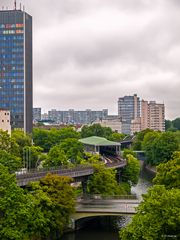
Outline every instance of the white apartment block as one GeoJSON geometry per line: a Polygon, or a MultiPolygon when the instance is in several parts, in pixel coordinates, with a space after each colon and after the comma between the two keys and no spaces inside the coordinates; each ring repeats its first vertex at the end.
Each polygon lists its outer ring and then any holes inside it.
{"type": "Polygon", "coordinates": [[[147,128],[158,131],[158,130],[163,132],[164,130],[165,132],[165,108],[164,104],[160,104],[155,102],[156,101],[150,101],[150,102],[142,100],[141,103],[141,130],[143,130],[147,128]]]}
{"type": "Polygon", "coordinates": [[[131,121],[131,135],[132,135],[137,132],[140,132],[141,130],[141,118],[140,117],[132,120],[131,121]]]}
{"type": "Polygon", "coordinates": [[[115,132],[122,133],[122,123],[121,118],[120,118],[117,116],[109,116],[105,119],[98,119],[93,122],[93,124],[98,123],[103,127],[110,127],[112,130],[113,131],[115,132]]]}
{"type": "Polygon", "coordinates": [[[6,131],[11,135],[11,131],[10,118],[10,111],[6,110],[1,110],[0,108],[0,129],[3,129],[1,130],[6,131]]]}

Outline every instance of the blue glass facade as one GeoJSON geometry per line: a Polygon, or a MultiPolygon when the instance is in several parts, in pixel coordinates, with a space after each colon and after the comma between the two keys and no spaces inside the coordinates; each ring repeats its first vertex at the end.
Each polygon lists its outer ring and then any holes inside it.
{"type": "Polygon", "coordinates": [[[9,11],[0,11],[0,108],[10,110],[11,114],[11,122],[12,128],[20,128],[27,132],[31,132],[32,128],[32,20],[31,16],[24,12],[20,10],[11,10],[9,11]]]}

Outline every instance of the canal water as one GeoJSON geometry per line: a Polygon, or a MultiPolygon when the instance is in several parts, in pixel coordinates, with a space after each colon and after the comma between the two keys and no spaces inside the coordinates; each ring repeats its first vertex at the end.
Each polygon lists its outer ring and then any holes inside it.
{"type": "MultiPolygon", "coordinates": [[[[110,228],[112,229],[107,229],[107,227],[98,227],[100,226],[92,227],[90,223],[86,228],[78,231],[74,233],[71,233],[65,234],[61,240],[118,240],[118,229],[114,230],[116,229],[110,228]]],[[[141,174],[138,183],[135,187],[132,187],[132,193],[135,193],[140,200],[142,197],[141,195],[147,192],[147,189],[152,185],[150,181],[146,178],[149,177],[145,174],[144,176],[144,172],[141,172],[141,174]]],[[[129,223],[130,219],[129,217],[119,217],[119,220],[116,222],[119,222],[119,228],[124,226],[128,221],[129,223]]]]}
{"type": "Polygon", "coordinates": [[[107,231],[104,229],[99,229],[101,230],[95,229],[83,229],[76,232],[77,233],[73,233],[65,234],[62,239],[63,240],[117,240],[118,238],[118,231],[107,231]]]}

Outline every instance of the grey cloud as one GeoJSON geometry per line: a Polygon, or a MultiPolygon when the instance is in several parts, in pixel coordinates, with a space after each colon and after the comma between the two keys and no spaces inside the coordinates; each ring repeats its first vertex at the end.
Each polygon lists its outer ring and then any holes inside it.
{"type": "MultiPolygon", "coordinates": [[[[58,1],[52,0],[22,0],[22,3],[26,5],[26,10],[33,16],[34,26],[34,106],[41,106],[46,110],[51,108],[64,109],[68,108],[83,109],[90,108],[94,109],[109,108],[111,113],[117,113],[117,101],[118,97],[136,93],[144,99],[161,101],[165,100],[167,117],[175,117],[180,115],[180,111],[178,107],[180,103],[179,93],[180,85],[180,70],[179,66],[180,56],[180,36],[179,32],[180,26],[180,15],[179,0],[159,0],[155,1],[149,0],[75,0],[62,0],[58,1]]],[[[13,1],[1,0],[1,5],[11,5],[13,1]]]]}

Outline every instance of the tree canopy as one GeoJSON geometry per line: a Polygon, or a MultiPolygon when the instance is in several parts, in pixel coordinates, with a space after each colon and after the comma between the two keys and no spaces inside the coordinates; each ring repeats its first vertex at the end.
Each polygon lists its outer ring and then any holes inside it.
{"type": "Polygon", "coordinates": [[[68,224],[70,216],[74,211],[75,202],[74,199],[74,189],[70,186],[71,178],[67,177],[62,177],[50,174],[43,178],[38,182],[31,183],[26,190],[17,186],[15,175],[8,172],[8,169],[0,164],[0,235],[0,239],[9,240],[26,240],[45,239],[50,236],[53,238],[61,235],[68,224]]]}
{"type": "Polygon", "coordinates": [[[142,143],[146,134],[150,132],[152,132],[154,131],[150,129],[146,129],[142,131],[141,131],[137,133],[136,133],[134,142],[133,143],[133,150],[137,150],[138,151],[142,150],[142,143]]]}
{"type": "Polygon", "coordinates": [[[174,131],[180,130],[180,118],[179,117],[175,119],[171,121],[172,120],[165,120],[165,130],[167,131],[171,131],[176,132],[174,131]]]}
{"type": "Polygon", "coordinates": [[[120,231],[120,239],[125,240],[139,240],[143,239],[148,240],[156,240],[167,239],[168,236],[172,236],[176,239],[179,239],[180,235],[179,231],[180,221],[180,214],[179,216],[180,208],[180,189],[172,189],[168,190],[162,185],[156,185],[149,189],[148,193],[143,196],[143,200],[139,206],[136,214],[133,218],[131,222],[125,228],[120,231]]]}
{"type": "Polygon", "coordinates": [[[111,128],[107,127],[103,127],[99,124],[95,124],[88,126],[86,125],[82,127],[81,132],[81,137],[84,138],[92,136],[97,136],[102,137],[109,138],[112,134],[113,133],[111,128]]]}
{"type": "Polygon", "coordinates": [[[130,190],[128,186],[129,185],[118,184],[116,178],[116,171],[112,169],[107,169],[102,165],[95,165],[95,173],[91,176],[89,181],[88,184],[88,192],[91,194],[111,195],[125,195],[129,194],[130,190]]]}
{"type": "Polygon", "coordinates": [[[18,145],[19,146],[19,150],[22,157],[23,155],[23,148],[27,146],[31,146],[32,144],[32,139],[30,135],[24,133],[23,131],[19,130],[13,130],[12,133],[11,137],[13,138],[18,145]]]}
{"type": "Polygon", "coordinates": [[[153,183],[160,185],[164,185],[167,189],[175,188],[179,188],[180,190],[180,152],[175,152],[172,156],[172,160],[170,160],[166,163],[162,163],[157,166],[157,173],[155,178],[153,179],[153,183]]]}
{"type": "Polygon", "coordinates": [[[173,134],[175,133],[167,132],[163,133],[155,132],[150,132],[145,135],[142,145],[143,147],[143,149],[146,153],[146,163],[150,164],[151,165],[158,165],[159,163],[166,162],[171,159],[171,157],[174,151],[177,151],[179,148],[179,144],[175,135],[173,134]]]}
{"type": "Polygon", "coordinates": [[[30,216],[30,212],[31,204],[21,188],[17,186],[16,180],[14,175],[9,174],[7,169],[1,165],[0,166],[0,216],[1,214],[0,221],[0,239],[4,239],[11,240],[9,239],[19,240],[24,239],[26,238],[24,237],[28,235],[28,220],[30,216]]]}
{"type": "Polygon", "coordinates": [[[19,146],[16,142],[14,138],[11,138],[11,137],[7,132],[0,129],[0,150],[4,150],[11,154],[15,155],[16,156],[20,156],[19,146]]]}
{"type": "Polygon", "coordinates": [[[61,143],[64,140],[68,138],[74,138],[78,139],[80,138],[80,134],[77,132],[71,127],[67,127],[59,130],[55,129],[47,130],[35,128],[33,131],[33,138],[35,145],[39,146],[44,149],[45,152],[47,152],[51,149],[50,148],[56,145],[61,143]]]}
{"type": "Polygon", "coordinates": [[[125,166],[122,170],[122,181],[124,182],[128,182],[132,187],[132,185],[136,185],[138,182],[140,170],[140,164],[139,160],[132,155],[131,154],[127,154],[126,156],[127,162],[127,166],[125,166]]]}
{"type": "Polygon", "coordinates": [[[57,167],[62,165],[66,165],[68,164],[68,160],[63,149],[61,149],[59,145],[52,147],[49,152],[47,156],[47,157],[43,163],[43,167],[57,167]]]}
{"type": "Polygon", "coordinates": [[[40,180],[39,185],[40,189],[45,193],[46,193],[47,197],[50,198],[51,203],[48,205],[44,206],[44,209],[48,215],[49,221],[49,225],[50,231],[52,236],[56,234],[57,237],[58,233],[61,235],[66,227],[67,227],[69,223],[70,214],[71,214],[75,211],[74,207],[75,207],[74,193],[73,189],[70,185],[72,179],[68,177],[65,177],[56,175],[48,174],[48,175],[40,180]]]}

